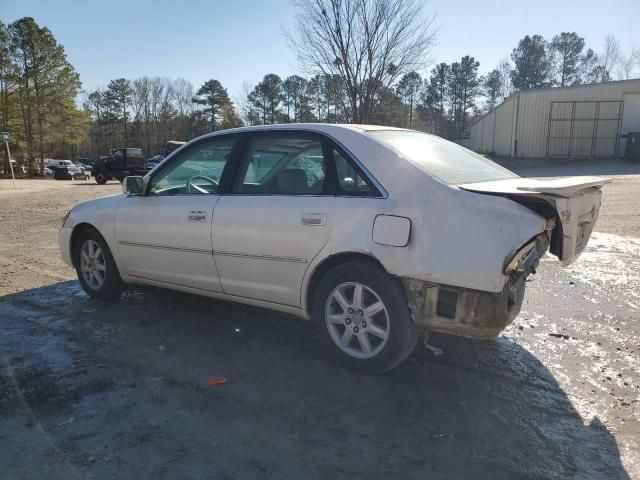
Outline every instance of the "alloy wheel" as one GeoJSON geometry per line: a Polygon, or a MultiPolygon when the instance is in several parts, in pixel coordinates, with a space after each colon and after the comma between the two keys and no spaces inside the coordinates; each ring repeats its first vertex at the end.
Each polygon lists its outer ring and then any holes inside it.
{"type": "Polygon", "coordinates": [[[331,293],[326,301],[325,320],[330,336],[338,348],[350,356],[363,359],[373,357],[380,353],[388,341],[390,329],[390,321],[386,306],[379,296],[370,288],[362,283],[354,282],[348,282],[337,286],[331,293]]]}
{"type": "Polygon", "coordinates": [[[80,270],[85,281],[91,289],[96,290],[100,289],[104,283],[106,274],[106,263],[104,255],[98,243],[92,240],[87,240],[83,245],[80,254],[80,270]]]}

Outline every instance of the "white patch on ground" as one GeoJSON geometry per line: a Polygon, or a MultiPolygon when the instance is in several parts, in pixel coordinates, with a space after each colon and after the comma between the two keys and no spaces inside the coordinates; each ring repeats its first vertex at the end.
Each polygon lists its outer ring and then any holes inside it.
{"type": "MultiPolygon", "coordinates": [[[[575,263],[570,266],[571,273],[580,280],[594,287],[612,286],[628,289],[627,293],[633,297],[640,299],[640,269],[634,267],[640,267],[640,239],[601,232],[594,232],[591,237],[587,248],[575,263]]],[[[548,255],[544,257],[544,261],[557,261],[554,257],[548,255]]],[[[627,304],[636,309],[640,308],[630,300],[627,304]]],[[[598,303],[594,299],[588,299],[598,303]]]]}

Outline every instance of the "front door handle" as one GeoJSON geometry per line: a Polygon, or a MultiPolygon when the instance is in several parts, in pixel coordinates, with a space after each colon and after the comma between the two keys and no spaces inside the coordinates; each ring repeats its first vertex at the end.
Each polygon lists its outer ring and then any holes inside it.
{"type": "Polygon", "coordinates": [[[302,225],[313,226],[322,226],[326,225],[327,221],[327,215],[324,213],[303,213],[301,217],[301,221],[302,225]]]}
{"type": "Polygon", "coordinates": [[[188,220],[191,221],[204,221],[206,218],[206,213],[203,211],[197,211],[193,210],[189,212],[188,216],[188,220]]]}

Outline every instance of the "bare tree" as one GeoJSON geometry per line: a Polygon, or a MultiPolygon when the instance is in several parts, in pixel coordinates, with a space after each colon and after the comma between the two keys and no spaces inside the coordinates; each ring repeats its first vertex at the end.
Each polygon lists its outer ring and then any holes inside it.
{"type": "Polygon", "coordinates": [[[598,69],[599,74],[598,77],[599,82],[611,81],[611,73],[618,63],[620,58],[620,47],[619,43],[612,34],[608,34],[605,39],[602,46],[602,52],[599,56],[600,62],[598,69]]]}
{"type": "Polygon", "coordinates": [[[501,60],[496,68],[500,72],[502,83],[502,87],[500,96],[503,100],[507,98],[512,92],[513,86],[511,82],[511,76],[512,66],[510,62],[507,58],[501,60]]]}
{"type": "Polygon", "coordinates": [[[347,93],[351,122],[364,123],[370,119],[376,96],[382,89],[389,88],[399,77],[413,70],[420,70],[428,64],[428,54],[435,41],[434,18],[426,19],[422,13],[422,2],[418,0],[294,0],[296,15],[296,26],[293,32],[286,32],[290,44],[296,51],[301,64],[308,72],[337,75],[342,79],[347,93]]]}
{"type": "Polygon", "coordinates": [[[618,79],[625,80],[632,78],[637,66],[640,65],[640,49],[633,47],[627,56],[622,54],[619,57],[617,75],[618,79]]]}
{"type": "Polygon", "coordinates": [[[246,81],[242,83],[239,91],[234,95],[233,100],[234,104],[237,106],[240,117],[246,125],[254,125],[259,123],[256,110],[253,104],[249,100],[249,96],[255,87],[246,81]]]}

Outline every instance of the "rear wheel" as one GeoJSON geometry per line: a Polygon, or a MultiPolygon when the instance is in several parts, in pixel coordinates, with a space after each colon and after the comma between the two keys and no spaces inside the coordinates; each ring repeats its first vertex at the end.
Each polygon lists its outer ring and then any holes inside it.
{"type": "Polygon", "coordinates": [[[107,182],[107,178],[105,174],[102,172],[98,172],[95,177],[97,183],[102,185],[106,183],[107,182]]]}
{"type": "Polygon", "coordinates": [[[125,287],[111,253],[106,243],[100,234],[95,229],[88,229],[81,233],[76,243],[74,255],[78,278],[85,292],[92,297],[105,300],[119,298],[125,287]]]}
{"type": "Polygon", "coordinates": [[[312,318],[321,340],[332,358],[348,368],[368,373],[380,373],[391,369],[411,354],[417,342],[419,330],[411,320],[404,290],[399,280],[389,275],[381,268],[372,264],[357,262],[351,262],[339,266],[327,273],[320,281],[314,296],[312,318]]]}

